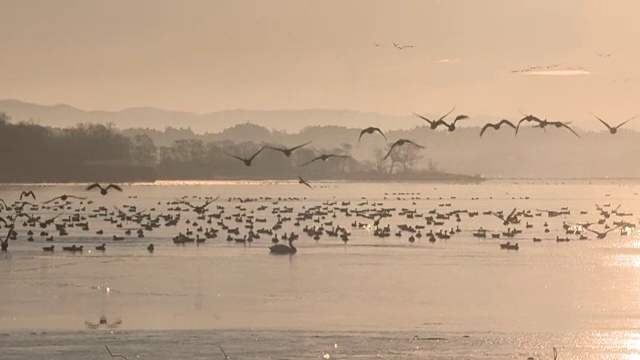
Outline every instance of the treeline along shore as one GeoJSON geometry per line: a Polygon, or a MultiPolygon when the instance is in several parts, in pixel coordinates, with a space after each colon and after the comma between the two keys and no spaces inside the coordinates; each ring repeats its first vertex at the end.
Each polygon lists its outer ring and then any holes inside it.
{"type": "Polygon", "coordinates": [[[82,124],[66,128],[53,128],[25,122],[13,123],[8,115],[0,113],[0,164],[3,169],[0,173],[0,183],[80,182],[151,182],[157,180],[233,180],[252,179],[294,180],[300,175],[310,180],[395,181],[481,182],[483,177],[453,174],[442,171],[432,160],[424,169],[417,164],[425,158],[420,149],[408,146],[395,148],[385,160],[389,148],[375,147],[369,159],[357,159],[351,154],[358,141],[357,135],[351,143],[336,143],[334,147],[316,148],[313,141],[286,156],[282,152],[265,147],[249,166],[233,156],[249,157],[265,146],[286,147],[280,144],[256,139],[252,141],[225,139],[207,140],[188,135],[181,138],[175,138],[168,144],[157,145],[153,138],[153,132],[142,130],[121,131],[109,125],[93,124],[82,124]],[[320,160],[301,166],[322,154],[343,155],[324,161],[320,160]]]}

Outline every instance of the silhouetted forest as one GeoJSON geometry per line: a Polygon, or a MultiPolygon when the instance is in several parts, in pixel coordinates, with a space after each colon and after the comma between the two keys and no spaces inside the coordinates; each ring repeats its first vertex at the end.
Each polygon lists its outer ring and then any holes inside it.
{"type": "MultiPolygon", "coordinates": [[[[428,170],[420,170],[415,166],[422,158],[417,148],[409,146],[396,148],[386,161],[382,160],[388,150],[380,148],[375,150],[372,155],[373,160],[357,160],[352,157],[316,161],[306,166],[299,166],[322,154],[351,155],[353,145],[346,143],[320,151],[310,145],[300,148],[287,158],[282,152],[264,148],[250,167],[229,154],[248,158],[267,143],[256,136],[253,141],[236,142],[220,139],[206,141],[183,131],[174,131],[178,134],[169,145],[157,146],[152,137],[144,131],[121,131],[110,125],[80,124],[74,127],[61,129],[44,127],[27,123],[12,124],[8,116],[0,113],[0,146],[2,167],[9,170],[0,173],[0,182],[47,182],[90,181],[119,182],[163,180],[244,179],[297,179],[298,174],[308,179],[363,180],[406,180],[415,179],[457,181],[479,181],[477,178],[447,174],[439,171],[434,164],[428,170]]],[[[253,134],[258,127],[249,126],[248,131],[253,134]]],[[[268,139],[264,132],[256,132],[268,139]]]]}
{"type": "Polygon", "coordinates": [[[585,132],[577,128],[580,138],[563,129],[536,129],[523,125],[517,137],[511,129],[489,130],[480,138],[479,127],[470,127],[471,119],[454,131],[432,130],[425,126],[386,132],[388,142],[380,134],[366,135],[358,142],[360,129],[337,126],[311,126],[295,134],[269,129],[250,123],[233,126],[219,133],[196,134],[189,129],[167,128],[163,131],[147,129],[132,129],[120,130],[110,125],[82,124],[68,128],[53,128],[27,123],[13,123],[4,113],[0,118],[0,161],[5,171],[0,173],[0,182],[149,181],[159,179],[187,180],[222,179],[296,179],[298,175],[313,180],[325,179],[346,180],[448,180],[465,181],[478,179],[457,174],[480,175],[486,177],[543,178],[640,178],[640,167],[636,166],[637,156],[640,152],[640,133],[622,128],[615,136],[605,132],[585,132]],[[307,142],[311,144],[297,150],[288,158],[278,151],[264,149],[249,168],[229,154],[248,158],[263,146],[291,147],[307,142]],[[411,146],[399,147],[383,162],[390,143],[399,138],[411,139],[426,147],[421,150],[411,146]],[[315,162],[303,167],[299,165],[323,154],[349,155],[349,158],[315,162]]]}

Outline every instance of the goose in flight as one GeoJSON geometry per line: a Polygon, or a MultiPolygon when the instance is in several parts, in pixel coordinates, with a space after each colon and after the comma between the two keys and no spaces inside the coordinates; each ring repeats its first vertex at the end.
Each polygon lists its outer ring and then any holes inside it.
{"type": "Polygon", "coordinates": [[[301,166],[305,166],[309,164],[318,160],[326,161],[330,158],[334,157],[339,158],[349,158],[349,156],[345,155],[325,154],[323,154],[307,162],[300,165],[301,166]]]}
{"type": "Polygon", "coordinates": [[[260,148],[255,154],[248,158],[244,158],[225,152],[227,151],[222,151],[227,155],[242,161],[243,163],[244,161],[245,166],[251,166],[252,162],[258,154],[260,154],[265,147],[264,146],[260,148]]]}
{"type": "Polygon", "coordinates": [[[70,198],[79,200],[83,200],[87,199],[84,197],[80,197],[72,195],[62,194],[64,195],[59,196],[44,202],[43,204],[47,204],[57,200],[59,199],[63,201],[66,201],[70,198]]]}
{"type": "Polygon", "coordinates": [[[603,233],[586,228],[586,230],[596,234],[597,239],[604,239],[608,233],[621,227],[619,226],[617,226],[609,229],[603,233]]]}
{"type": "Polygon", "coordinates": [[[436,126],[443,125],[449,129],[447,130],[451,132],[455,130],[455,123],[460,120],[468,119],[470,117],[466,115],[458,115],[451,124],[446,123],[444,120],[440,120],[436,122],[436,126]]]}
{"type": "Polygon", "coordinates": [[[115,184],[109,184],[105,187],[98,183],[95,183],[88,186],[87,186],[86,190],[90,191],[91,190],[96,189],[96,188],[100,190],[100,194],[103,196],[107,195],[109,189],[113,189],[121,192],[122,188],[119,186],[115,184]]]}
{"type": "Polygon", "coordinates": [[[440,122],[455,110],[455,107],[448,112],[442,116],[437,120],[431,120],[427,118],[416,113],[413,114],[415,115],[422,119],[426,121],[430,124],[430,129],[434,130],[441,124],[440,122]]]}
{"type": "Polygon", "coordinates": [[[24,199],[22,198],[25,197],[32,197],[35,202],[36,198],[36,197],[33,191],[29,190],[30,191],[22,191],[20,195],[20,200],[24,199]]]}
{"type": "Polygon", "coordinates": [[[492,214],[502,220],[503,220],[503,225],[505,225],[505,226],[516,220],[517,220],[516,209],[515,207],[510,214],[505,218],[503,215],[496,213],[492,212],[492,214]]]}
{"type": "Polygon", "coordinates": [[[542,120],[535,116],[534,115],[524,114],[525,115],[518,123],[516,127],[516,129],[515,136],[518,133],[520,125],[524,122],[537,122],[536,127],[538,127],[542,128],[546,131],[545,127],[549,124],[547,120],[542,120]]]}
{"type": "Polygon", "coordinates": [[[307,145],[311,143],[311,141],[310,141],[303,144],[290,148],[280,148],[269,146],[264,146],[269,149],[278,151],[282,152],[285,156],[290,157],[293,152],[294,151],[307,145]]]}
{"type": "Polygon", "coordinates": [[[298,176],[299,182],[299,184],[301,184],[305,185],[310,188],[313,189],[313,187],[304,179],[300,176],[298,176]]]}
{"type": "Polygon", "coordinates": [[[206,211],[206,207],[217,200],[219,197],[218,195],[217,197],[208,201],[204,204],[199,206],[195,206],[189,203],[190,202],[183,201],[183,203],[192,208],[195,213],[200,215],[204,213],[206,211]]]}
{"type": "Polygon", "coordinates": [[[482,136],[485,131],[489,128],[492,128],[496,130],[499,130],[502,125],[507,125],[513,128],[513,129],[517,129],[515,125],[509,121],[505,119],[503,119],[499,122],[494,124],[493,123],[489,123],[485,124],[480,133],[480,137],[482,136]]]}
{"type": "Polygon", "coordinates": [[[415,46],[413,45],[401,45],[394,42],[393,43],[394,47],[399,50],[402,50],[406,48],[412,48],[415,46]]]}
{"type": "Polygon", "coordinates": [[[616,126],[613,127],[611,126],[599,117],[596,115],[592,113],[593,116],[608,128],[611,134],[616,134],[619,128],[628,122],[634,119],[638,116],[638,114],[621,123],[616,126]]]}
{"type": "MultiPolygon", "coordinates": [[[[571,127],[568,126],[568,123],[565,123],[560,121],[556,121],[554,122],[548,122],[549,125],[553,125],[557,128],[562,128],[562,127],[566,128],[579,138],[580,138],[580,135],[574,131],[571,127]]],[[[540,126],[535,126],[538,127],[540,126]]]]}
{"type": "Polygon", "coordinates": [[[388,152],[384,158],[382,159],[385,160],[388,158],[395,147],[404,145],[405,144],[410,144],[422,149],[424,149],[424,146],[422,146],[410,140],[406,139],[400,139],[398,140],[392,144],[388,152]]]}
{"type": "Polygon", "coordinates": [[[363,135],[366,134],[373,134],[374,132],[378,132],[382,135],[385,140],[387,140],[386,136],[385,135],[379,128],[375,127],[369,127],[365,129],[363,129],[360,133],[358,143],[360,143],[360,141],[363,135]]]}

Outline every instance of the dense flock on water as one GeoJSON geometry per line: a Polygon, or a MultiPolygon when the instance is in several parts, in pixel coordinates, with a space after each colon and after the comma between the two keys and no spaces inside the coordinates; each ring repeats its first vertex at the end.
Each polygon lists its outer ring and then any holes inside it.
{"type": "MultiPolygon", "coordinates": [[[[428,211],[418,211],[417,203],[422,200],[434,200],[417,193],[385,193],[382,201],[370,201],[363,197],[360,201],[305,201],[303,206],[300,198],[236,198],[204,197],[184,195],[180,198],[157,202],[154,207],[142,209],[135,202],[137,196],[127,196],[127,203],[109,208],[100,204],[100,198],[89,197],[96,189],[104,197],[112,191],[123,191],[121,186],[114,184],[104,185],[90,184],[83,195],[65,194],[39,202],[34,191],[22,191],[12,203],[0,199],[0,222],[7,231],[1,243],[3,251],[7,251],[11,242],[21,240],[38,244],[48,243],[41,249],[46,252],[65,251],[78,254],[85,250],[82,238],[102,238],[105,242],[95,247],[96,251],[107,251],[107,241],[116,244],[123,241],[143,242],[146,234],[162,227],[171,228],[175,235],[171,240],[174,244],[182,246],[190,244],[203,245],[208,241],[224,242],[246,246],[263,246],[270,244],[270,253],[294,255],[298,250],[292,243],[302,237],[311,241],[339,241],[349,245],[353,232],[382,239],[392,237],[410,243],[425,241],[429,243],[475,239],[484,241],[506,239],[498,248],[506,250],[519,250],[527,242],[553,241],[561,243],[577,240],[606,240],[608,234],[627,236],[635,231],[636,223],[629,221],[634,215],[621,209],[621,205],[595,204],[593,209],[572,209],[565,207],[554,209],[471,210],[455,208],[455,196],[448,199],[438,198],[438,206],[428,211]],[[490,229],[482,227],[470,228],[465,226],[464,220],[484,216],[482,224],[491,224],[490,229]],[[71,233],[79,242],[67,246],[65,239],[71,233]],[[385,205],[387,200],[404,204],[401,208],[385,205]],[[57,242],[66,244],[60,249],[55,248],[57,242]],[[392,227],[389,220],[394,217],[396,226],[392,227]],[[545,236],[530,236],[528,232],[545,236]]],[[[155,249],[154,243],[148,243],[147,249],[151,254],[155,249]]]]}

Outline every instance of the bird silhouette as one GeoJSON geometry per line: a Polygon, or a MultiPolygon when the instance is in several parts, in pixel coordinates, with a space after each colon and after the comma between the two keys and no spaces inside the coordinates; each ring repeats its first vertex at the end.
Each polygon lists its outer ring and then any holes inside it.
{"type": "Polygon", "coordinates": [[[499,122],[494,124],[495,123],[488,123],[484,125],[480,133],[480,137],[482,136],[485,131],[489,128],[492,128],[496,130],[499,130],[502,125],[507,125],[513,128],[513,129],[517,129],[515,125],[509,121],[505,119],[503,119],[499,122]]]}
{"type": "Polygon", "coordinates": [[[298,176],[299,182],[299,184],[303,184],[312,189],[314,188],[304,179],[300,176],[298,176]]]}
{"type": "Polygon", "coordinates": [[[280,148],[269,146],[265,146],[266,148],[282,152],[285,156],[290,157],[293,152],[294,151],[307,145],[311,143],[311,141],[310,141],[303,144],[290,148],[280,148]]]}
{"type": "Polygon", "coordinates": [[[593,230],[587,228],[586,230],[596,234],[597,239],[604,239],[608,233],[619,228],[619,226],[617,227],[611,228],[604,232],[603,233],[593,230]]]}
{"type": "Polygon", "coordinates": [[[233,157],[244,162],[245,166],[251,166],[252,162],[258,154],[260,154],[265,147],[263,146],[254,154],[250,157],[248,158],[244,158],[225,152],[227,151],[222,151],[229,156],[233,157]]]}
{"type": "Polygon", "coordinates": [[[305,166],[318,160],[326,161],[330,158],[334,157],[339,158],[349,158],[349,156],[345,155],[324,154],[323,154],[307,162],[300,165],[301,166],[305,166]]]}
{"type": "Polygon", "coordinates": [[[546,119],[542,120],[537,117],[533,115],[527,114],[523,114],[525,115],[518,123],[516,127],[516,129],[515,136],[518,133],[520,125],[524,122],[534,122],[546,131],[545,127],[548,125],[548,121],[546,119]]]}
{"type": "Polygon", "coordinates": [[[504,215],[492,212],[492,214],[502,220],[503,220],[503,225],[505,225],[505,226],[517,220],[516,209],[515,207],[510,214],[505,218],[504,215]]]}
{"type": "Polygon", "coordinates": [[[440,120],[436,122],[436,127],[440,125],[443,125],[447,127],[450,132],[454,131],[456,127],[455,124],[457,121],[466,119],[470,118],[466,115],[458,115],[451,124],[446,123],[444,120],[440,120]]]}
{"type": "Polygon", "coordinates": [[[363,135],[366,134],[373,134],[374,132],[378,132],[382,135],[385,140],[387,140],[386,136],[385,135],[379,128],[375,127],[369,127],[365,129],[363,129],[360,133],[358,143],[360,143],[360,141],[363,135]]]}
{"type": "Polygon", "coordinates": [[[32,197],[34,201],[35,199],[36,201],[36,197],[33,191],[29,190],[30,191],[22,191],[20,195],[20,200],[24,199],[22,198],[25,197],[32,197]]]}
{"type": "Polygon", "coordinates": [[[616,134],[619,128],[628,122],[634,119],[638,116],[638,114],[621,123],[614,127],[611,126],[599,117],[596,115],[592,113],[593,116],[608,128],[611,134],[616,134]]]}
{"type": "MultiPolygon", "coordinates": [[[[580,135],[576,132],[568,125],[570,123],[565,123],[560,121],[556,121],[554,122],[548,122],[549,125],[552,125],[556,127],[557,128],[566,128],[579,138],[580,138],[580,135]]],[[[538,127],[539,127],[539,125],[535,126],[538,127]]]]}
{"type": "Polygon", "coordinates": [[[422,119],[426,121],[430,124],[430,129],[434,130],[441,124],[443,124],[440,122],[455,110],[455,105],[451,110],[442,116],[437,120],[431,120],[424,116],[414,113],[414,115],[415,115],[422,119]]]}
{"type": "Polygon", "coordinates": [[[408,48],[412,48],[415,46],[413,45],[401,45],[394,42],[392,43],[396,49],[401,50],[408,48]]]}
{"type": "Polygon", "coordinates": [[[72,195],[63,194],[63,195],[56,197],[44,202],[43,204],[47,204],[57,200],[59,199],[63,201],[65,201],[70,198],[79,200],[83,200],[87,199],[84,197],[80,197],[72,195]]]}
{"type": "Polygon", "coordinates": [[[412,141],[407,139],[400,139],[398,140],[392,144],[388,152],[384,158],[382,160],[386,160],[390,155],[394,148],[398,146],[401,146],[408,143],[424,150],[424,146],[419,145],[412,141]]]}
{"type": "Polygon", "coordinates": [[[190,202],[183,201],[183,203],[192,208],[195,213],[198,214],[202,214],[206,211],[206,207],[217,200],[219,197],[218,195],[217,197],[206,202],[205,203],[205,204],[199,206],[195,206],[189,203],[190,202]]]}
{"type": "Polygon", "coordinates": [[[100,190],[100,194],[103,196],[107,195],[109,189],[113,189],[118,191],[122,191],[121,187],[115,184],[109,184],[105,187],[98,183],[95,183],[88,186],[87,186],[86,190],[90,191],[91,190],[96,189],[96,188],[100,190]]]}

